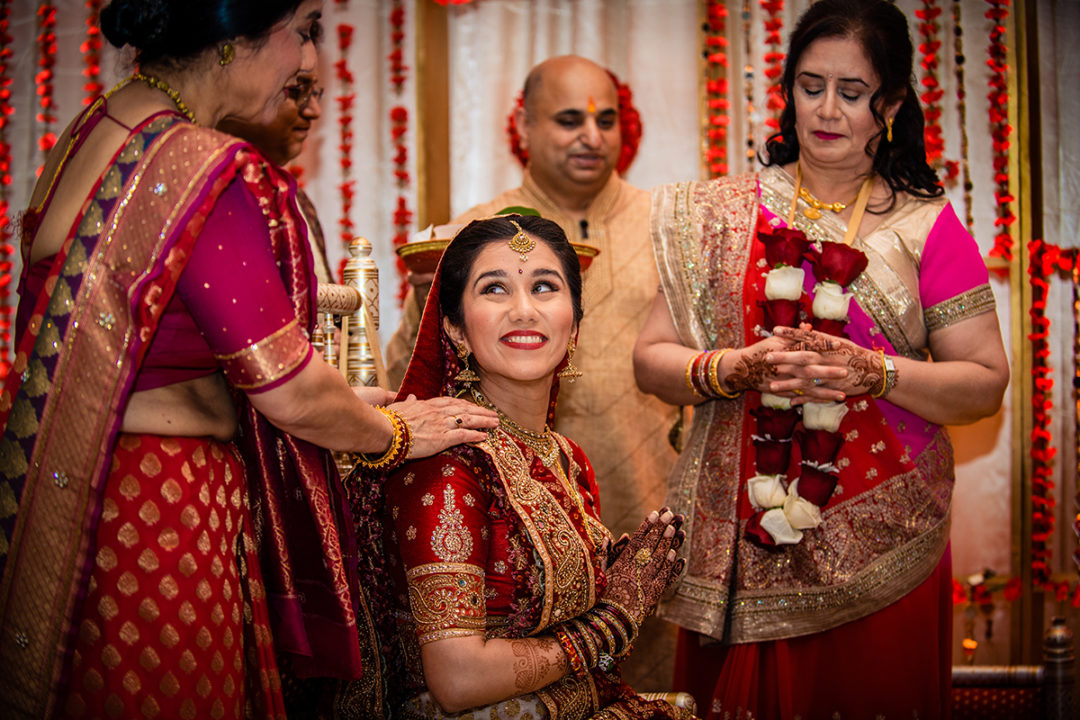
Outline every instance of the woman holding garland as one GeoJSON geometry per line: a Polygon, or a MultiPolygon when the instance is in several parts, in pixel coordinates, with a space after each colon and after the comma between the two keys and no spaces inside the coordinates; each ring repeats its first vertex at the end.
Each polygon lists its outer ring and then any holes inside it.
{"type": "Polygon", "coordinates": [[[483,443],[456,446],[430,458],[407,463],[389,479],[385,488],[385,519],[398,634],[404,660],[404,686],[395,692],[404,718],[442,718],[471,708],[470,718],[688,718],[687,713],[661,702],[643,700],[621,681],[615,664],[630,648],[639,627],[683,565],[674,551],[682,543],[681,519],[666,510],[651,513],[634,535],[615,544],[601,523],[594,475],[579,446],[550,430],[560,378],[574,378],[573,345],[581,315],[581,273],[575,253],[559,226],[540,217],[514,215],[474,221],[458,233],[444,253],[422,318],[418,342],[401,390],[422,398],[461,394],[499,412],[499,425],[483,443]]]}
{"type": "Polygon", "coordinates": [[[356,678],[363,672],[356,616],[365,603],[355,584],[355,547],[337,529],[347,522],[340,480],[327,449],[369,453],[383,467],[482,437],[496,415],[464,401],[403,402],[377,409],[352,393],[338,372],[314,359],[308,335],[314,320],[314,274],[292,180],[246,144],[210,129],[228,117],[264,122],[275,116],[297,74],[315,69],[321,0],[115,0],[100,13],[103,32],[113,45],[133,47],[138,72],[77,117],[62,134],[47,162],[23,220],[24,275],[21,281],[15,366],[1,397],[0,560],[0,715],[7,717],[281,717],[285,715],[277,662],[287,656],[295,674],[356,678]]]}
{"type": "Polygon", "coordinates": [[[997,411],[1009,375],[985,265],[925,159],[922,116],[912,83],[912,45],[902,11],[884,0],[822,0],[810,6],[793,31],[782,81],[787,103],[761,173],[661,187],[654,191],[653,236],[662,289],[634,350],[638,384],[668,402],[695,405],[693,427],[671,479],[671,506],[687,516],[689,571],[660,615],[680,625],[675,688],[692,692],[711,717],[940,717],[949,705],[951,594],[948,530],[953,473],[951,447],[943,425],[970,423],[997,411]]]}

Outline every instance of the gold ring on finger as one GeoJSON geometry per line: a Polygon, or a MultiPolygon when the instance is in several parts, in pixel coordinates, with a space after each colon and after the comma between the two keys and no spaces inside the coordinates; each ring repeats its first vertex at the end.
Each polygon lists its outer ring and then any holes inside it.
{"type": "Polygon", "coordinates": [[[804,395],[804,392],[800,389],[795,389],[792,391],[795,395],[800,396],[804,395]]]}
{"type": "Polygon", "coordinates": [[[648,564],[653,554],[649,548],[642,548],[634,555],[634,561],[640,566],[644,566],[648,564]]]}
{"type": "Polygon", "coordinates": [[[459,416],[454,418],[455,424],[460,427],[463,423],[463,419],[459,416]]]}

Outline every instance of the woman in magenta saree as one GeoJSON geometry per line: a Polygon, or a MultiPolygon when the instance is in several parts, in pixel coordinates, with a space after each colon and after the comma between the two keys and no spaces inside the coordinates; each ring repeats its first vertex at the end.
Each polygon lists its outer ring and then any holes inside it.
{"type": "MultiPolygon", "coordinates": [[[[326,448],[383,454],[386,463],[438,449],[459,408],[401,405],[381,412],[356,397],[337,373],[314,359],[307,335],[314,322],[314,275],[292,180],[243,143],[209,129],[224,115],[272,115],[298,71],[314,68],[319,1],[114,2],[101,13],[103,30],[112,43],[134,45],[140,72],[79,115],[57,142],[24,220],[24,276],[20,296],[15,367],[0,397],[0,566],[0,706],[5,717],[284,717],[280,661],[295,675],[377,679],[373,646],[365,647],[366,602],[355,581],[355,555],[343,490],[326,448]]],[[[470,439],[474,413],[457,441],[470,439]]]]}
{"type": "Polygon", "coordinates": [[[948,715],[951,656],[951,579],[947,539],[954,463],[945,425],[970,422],[996,411],[1009,376],[986,269],[975,244],[953,212],[924,156],[921,111],[909,82],[912,52],[905,16],[890,3],[823,0],[809,9],[793,32],[784,80],[788,101],[764,171],[737,177],[660,187],[654,192],[653,233],[662,290],[634,351],[638,382],[667,401],[695,405],[692,430],[670,479],[669,504],[687,515],[689,571],[660,615],[681,626],[674,687],[694,693],[707,718],[940,717],[948,715]]]}

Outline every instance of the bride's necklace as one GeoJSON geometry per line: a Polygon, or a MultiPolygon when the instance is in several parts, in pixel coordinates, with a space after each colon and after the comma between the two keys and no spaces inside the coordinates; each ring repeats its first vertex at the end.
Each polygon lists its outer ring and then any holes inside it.
{"type": "Polygon", "coordinates": [[[853,202],[855,207],[848,223],[843,243],[850,246],[854,240],[866,208],[873,185],[873,174],[868,175],[863,182],[855,199],[847,203],[824,203],[814,198],[802,184],[802,176],[801,165],[797,160],[795,175],[795,188],[788,217],[788,226],[793,228],[798,199],[801,198],[811,206],[803,210],[803,215],[811,220],[821,219],[823,209],[838,213],[847,208],[853,202]]]}

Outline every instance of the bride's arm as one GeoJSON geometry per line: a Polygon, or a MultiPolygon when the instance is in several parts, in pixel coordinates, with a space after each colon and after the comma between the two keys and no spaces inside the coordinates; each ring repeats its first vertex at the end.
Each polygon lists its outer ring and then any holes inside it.
{"type": "Polygon", "coordinates": [[[488,639],[476,635],[439,640],[424,645],[420,651],[428,689],[434,698],[447,713],[455,713],[474,707],[484,706],[536,691],[564,677],[570,671],[567,658],[558,640],[551,635],[517,639],[488,639]]]}

